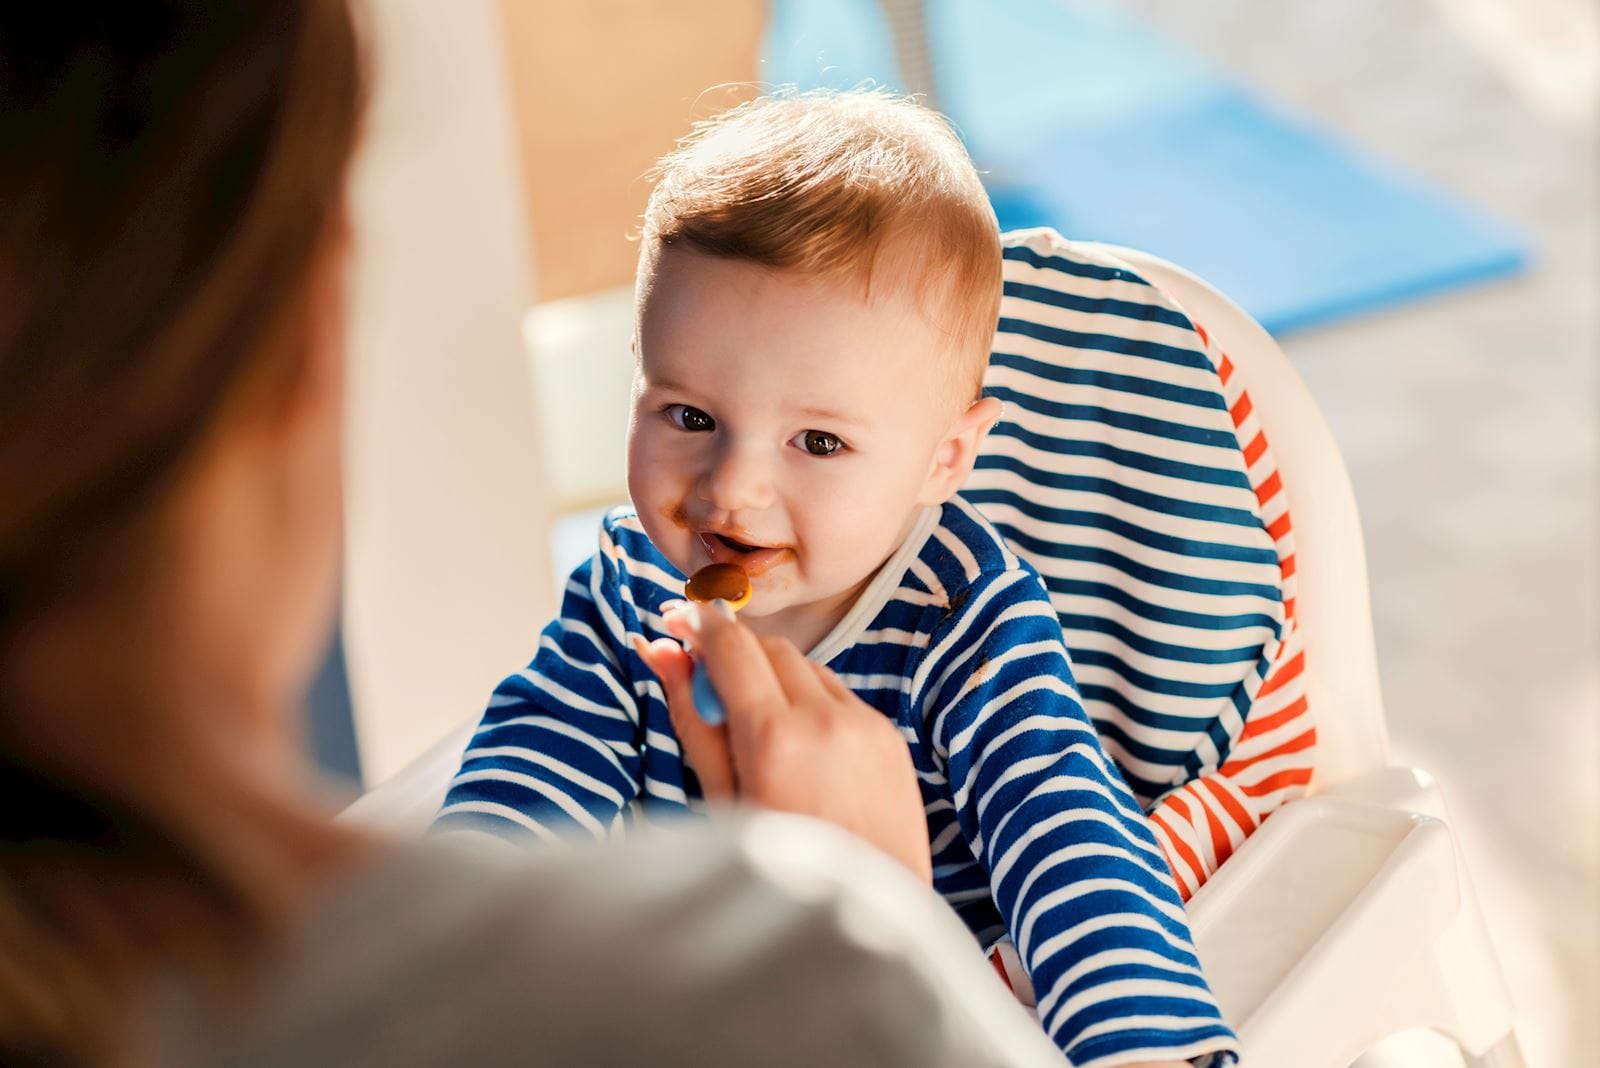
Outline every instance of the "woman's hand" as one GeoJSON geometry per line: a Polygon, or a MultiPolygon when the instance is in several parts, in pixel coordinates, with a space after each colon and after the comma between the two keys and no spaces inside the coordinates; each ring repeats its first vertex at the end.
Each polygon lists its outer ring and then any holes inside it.
{"type": "Polygon", "coordinates": [[[692,702],[692,663],[680,644],[668,638],[634,646],[661,681],[684,757],[697,774],[707,800],[732,800],[823,819],[850,831],[901,862],[922,881],[931,884],[931,861],[922,801],[907,746],[892,723],[854,695],[830,669],[807,660],[787,639],[760,637],[722,611],[691,604],[667,615],[668,630],[692,643],[726,709],[726,724],[713,727],[701,720],[692,702]]]}

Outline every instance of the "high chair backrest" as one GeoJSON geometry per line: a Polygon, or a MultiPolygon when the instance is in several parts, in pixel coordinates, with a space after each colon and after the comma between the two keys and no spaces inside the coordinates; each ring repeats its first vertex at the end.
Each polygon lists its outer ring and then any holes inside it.
{"type": "Polygon", "coordinates": [[[1005,403],[1004,415],[987,438],[965,493],[1041,574],[1061,621],[1083,701],[1129,784],[1147,805],[1167,791],[1217,768],[1226,760],[1287,627],[1289,606],[1278,550],[1256,498],[1219,376],[1202,338],[1183,312],[1130,269],[1107,256],[1089,254],[1050,229],[1007,234],[1004,252],[1004,296],[984,391],[1005,403]]]}
{"type": "MultiPolygon", "coordinates": [[[[1350,488],[1326,427],[1277,345],[1248,316],[1198,279],[1143,253],[1068,241],[1050,229],[1006,235],[1004,299],[986,389],[1007,405],[964,491],[1043,575],[1063,624],[1084,701],[1131,785],[1147,804],[1175,788],[1226,767],[1253,714],[1270,705],[1273,720],[1318,710],[1316,766],[1319,786],[1382,763],[1386,757],[1358,530],[1350,488]]],[[[1224,815],[1233,786],[1203,795],[1224,815]]],[[[1241,812],[1236,822],[1248,833],[1254,819],[1241,812]]],[[[1257,743],[1245,763],[1266,757],[1257,743]]],[[[1303,771],[1290,792],[1304,790],[1303,771]]]]}
{"type": "Polygon", "coordinates": [[[1331,430],[1307,388],[1278,344],[1253,318],[1202,279],[1156,256],[1116,246],[1080,244],[1082,252],[1126,264],[1204,326],[1217,350],[1226,353],[1254,401],[1254,411],[1272,447],[1295,524],[1297,559],[1297,619],[1308,653],[1305,671],[1307,696],[1317,718],[1317,754],[1313,793],[1388,764],[1389,751],[1375,650],[1362,533],[1352,485],[1331,430]]]}
{"type": "MultiPolygon", "coordinates": [[[[1181,894],[1193,894],[1272,811],[1309,790],[1319,753],[1299,611],[1296,532],[1277,459],[1245,383],[1218,341],[1177,300],[1107,248],[1070,242],[1051,229],[1041,228],[1004,235],[1004,298],[984,389],[1006,405],[962,491],[1040,573],[1060,619],[1081,696],[1110,754],[1147,810],[1181,894]]],[[[1210,310],[1228,311],[1230,339],[1241,313],[1221,301],[1210,310]]]]}

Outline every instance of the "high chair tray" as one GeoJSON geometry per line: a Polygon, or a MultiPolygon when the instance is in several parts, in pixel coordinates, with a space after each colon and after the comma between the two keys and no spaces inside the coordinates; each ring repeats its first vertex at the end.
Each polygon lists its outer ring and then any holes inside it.
{"type": "MultiPolygon", "coordinates": [[[[1387,999],[1386,991],[1406,982],[1459,910],[1460,897],[1453,843],[1446,823],[1427,814],[1321,795],[1290,803],[1267,820],[1190,900],[1189,913],[1197,950],[1226,1018],[1237,1027],[1251,1064],[1309,1064],[1308,1049],[1324,1056],[1364,1028],[1387,999]]],[[[1334,1055],[1326,1063],[1349,1063],[1334,1055]]]]}

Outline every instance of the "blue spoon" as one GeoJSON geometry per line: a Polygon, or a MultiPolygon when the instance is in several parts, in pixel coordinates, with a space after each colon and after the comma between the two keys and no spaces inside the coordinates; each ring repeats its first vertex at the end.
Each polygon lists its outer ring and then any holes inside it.
{"type": "MultiPolygon", "coordinates": [[[[726,710],[716,691],[703,661],[697,659],[694,664],[692,679],[692,695],[697,712],[702,720],[709,725],[718,726],[726,722],[726,710]]],[[[707,607],[721,612],[731,618],[734,610],[729,602],[720,598],[701,603],[707,607]]]]}
{"type": "Polygon", "coordinates": [[[697,713],[706,724],[716,726],[723,724],[726,719],[725,709],[711,681],[709,674],[703,662],[696,660],[692,677],[692,696],[697,713]]]}

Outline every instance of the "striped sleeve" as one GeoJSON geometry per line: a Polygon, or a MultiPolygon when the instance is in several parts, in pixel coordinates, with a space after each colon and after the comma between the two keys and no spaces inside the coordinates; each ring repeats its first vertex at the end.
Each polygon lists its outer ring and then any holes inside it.
{"type": "Polygon", "coordinates": [[[640,712],[627,675],[617,547],[604,529],[599,552],[571,574],[559,616],[544,629],[533,662],[498,685],[448,792],[435,824],[440,829],[468,827],[511,838],[554,840],[571,834],[605,837],[637,795],[642,763],[640,712]]]}
{"type": "Polygon", "coordinates": [[[1109,1066],[1161,1060],[1208,1060],[1213,1064],[1232,1063],[1238,1051],[1200,969],[1179,897],[1160,849],[1138,804],[1110,761],[1077,697],[1058,620],[1035,573],[1020,568],[984,574],[952,599],[948,614],[934,631],[912,693],[936,754],[944,764],[961,831],[988,872],[990,890],[1033,983],[1043,1027],[1075,1066],[1109,1066]]]}

